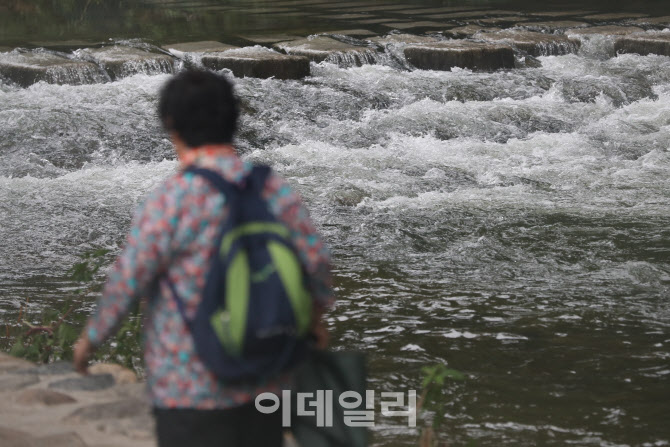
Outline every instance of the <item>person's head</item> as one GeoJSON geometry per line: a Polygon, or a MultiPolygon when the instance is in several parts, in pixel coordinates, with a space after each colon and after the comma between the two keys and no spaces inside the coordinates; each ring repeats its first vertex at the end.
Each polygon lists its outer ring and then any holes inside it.
{"type": "Polygon", "coordinates": [[[232,143],[239,113],[237,100],[233,93],[232,84],[224,77],[209,71],[197,70],[186,70],[178,74],[168,81],[161,91],[158,109],[159,116],[165,128],[173,138],[177,137],[189,148],[194,148],[205,145],[222,144],[228,144],[232,143]]]}

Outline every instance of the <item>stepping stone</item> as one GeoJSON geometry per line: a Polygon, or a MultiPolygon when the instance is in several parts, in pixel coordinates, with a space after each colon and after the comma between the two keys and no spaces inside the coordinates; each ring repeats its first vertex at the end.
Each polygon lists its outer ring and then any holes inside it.
{"type": "Polygon", "coordinates": [[[618,20],[639,18],[648,16],[648,14],[638,13],[605,13],[601,14],[597,14],[585,16],[581,17],[588,20],[605,21],[609,21],[618,20]]]}
{"type": "Polygon", "coordinates": [[[78,402],[72,397],[62,393],[51,390],[38,388],[23,391],[17,398],[16,402],[22,405],[41,405],[52,406],[78,402]]]}
{"type": "Polygon", "coordinates": [[[473,24],[454,28],[444,31],[443,34],[448,37],[459,39],[470,37],[475,34],[481,32],[492,32],[499,31],[501,28],[488,28],[477,25],[471,25],[473,24]]]}
{"type": "Polygon", "coordinates": [[[175,66],[173,58],[165,54],[158,54],[130,47],[118,46],[110,46],[97,49],[83,49],[75,52],[78,56],[96,63],[105,70],[111,79],[115,80],[140,73],[150,74],[171,73],[175,72],[175,66]]]}
{"type": "Polygon", "coordinates": [[[381,45],[398,44],[417,44],[432,43],[442,41],[439,39],[434,37],[426,36],[420,36],[408,34],[390,34],[383,37],[377,37],[369,39],[370,41],[381,45]]]}
{"type": "Polygon", "coordinates": [[[535,22],[531,22],[517,23],[516,26],[521,27],[531,30],[542,31],[547,32],[551,32],[573,28],[577,28],[588,27],[589,25],[584,22],[566,20],[564,21],[557,21],[535,22]]]}
{"type": "Polygon", "coordinates": [[[230,69],[236,77],[246,77],[288,79],[300,79],[310,75],[309,59],[298,55],[290,55],[282,54],[264,47],[257,46],[229,50],[224,52],[208,53],[202,57],[202,63],[205,67],[215,70],[230,69]]]}
{"type": "Polygon", "coordinates": [[[0,391],[12,391],[21,389],[35,384],[39,382],[39,377],[35,374],[10,374],[12,373],[0,376],[0,391]]]}
{"type": "Polygon", "coordinates": [[[50,383],[48,386],[49,389],[58,389],[68,391],[96,391],[106,389],[115,385],[114,377],[110,374],[101,374],[99,375],[91,375],[69,378],[50,383]]]}
{"type": "Polygon", "coordinates": [[[357,46],[345,43],[326,36],[318,36],[310,38],[302,39],[293,41],[276,43],[273,47],[279,50],[284,51],[290,55],[302,56],[306,57],[315,62],[321,62],[327,59],[336,59],[340,56],[346,56],[352,59],[356,65],[362,65],[363,62],[370,62],[372,50],[366,47],[357,46]]]}
{"type": "Polygon", "coordinates": [[[594,27],[569,29],[565,31],[565,35],[625,35],[645,31],[641,28],[632,26],[596,26],[594,27]]]}
{"type": "Polygon", "coordinates": [[[490,41],[508,43],[532,56],[538,57],[539,56],[562,55],[576,52],[580,45],[579,39],[567,37],[563,35],[546,34],[530,31],[526,31],[505,30],[495,33],[484,33],[473,36],[475,38],[490,41]]]}
{"type": "Polygon", "coordinates": [[[617,53],[636,53],[640,55],[646,55],[653,54],[666,56],[670,56],[670,33],[665,33],[656,32],[652,33],[638,34],[618,39],[615,44],[615,49],[617,53]]]}
{"type": "Polygon", "coordinates": [[[40,365],[30,368],[17,371],[17,373],[22,374],[52,375],[57,375],[73,373],[74,372],[74,368],[71,362],[60,361],[52,363],[40,365]]]}
{"type": "Polygon", "coordinates": [[[88,62],[68,59],[51,53],[37,51],[35,52],[21,53],[13,52],[3,54],[0,58],[0,76],[23,87],[27,87],[38,82],[42,81],[52,84],[70,84],[74,85],[89,84],[105,80],[97,66],[88,62]]]}
{"type": "Polygon", "coordinates": [[[162,48],[174,54],[185,53],[197,53],[218,52],[236,48],[238,47],[231,45],[229,45],[214,41],[202,41],[198,42],[179,43],[164,45],[162,48]]]}
{"type": "Polygon", "coordinates": [[[455,67],[477,70],[492,70],[508,68],[513,68],[515,64],[514,52],[512,47],[503,44],[453,40],[432,44],[407,46],[404,50],[405,56],[409,62],[417,68],[424,69],[448,71],[455,67]]]}

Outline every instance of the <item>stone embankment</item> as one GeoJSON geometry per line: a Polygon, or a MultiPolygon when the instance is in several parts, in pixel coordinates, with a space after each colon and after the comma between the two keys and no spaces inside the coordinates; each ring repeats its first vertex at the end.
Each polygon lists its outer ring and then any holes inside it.
{"type": "Polygon", "coordinates": [[[649,17],[643,14],[628,13],[606,14],[591,11],[537,12],[525,14],[519,12],[476,8],[471,11],[445,12],[438,7],[433,14],[423,11],[396,11],[396,13],[412,15],[420,12],[424,19],[416,21],[403,20],[380,23],[382,37],[363,29],[353,29],[306,37],[285,35],[237,36],[237,42],[248,41],[250,45],[241,47],[213,41],[168,44],[160,48],[144,44],[117,44],[94,47],[74,48],[62,42],[41,43],[44,48],[27,49],[0,49],[0,77],[25,88],[37,82],[65,84],[86,84],[112,81],[135,74],[172,73],[184,66],[199,66],[214,70],[228,69],[236,77],[300,79],[310,75],[310,62],[319,63],[325,61],[347,67],[401,60],[403,69],[451,70],[456,67],[477,70],[494,70],[530,66],[523,63],[527,56],[557,56],[577,52],[584,41],[600,36],[610,40],[617,53],[656,54],[670,56],[669,33],[659,31],[670,26],[669,17],[649,17]]]}
{"type": "Polygon", "coordinates": [[[145,397],[144,384],[140,383],[133,372],[119,365],[105,364],[92,365],[89,376],[81,376],[75,373],[69,363],[55,363],[47,365],[38,365],[0,353],[0,445],[4,447],[86,447],[155,446],[153,419],[148,402],[145,397]]]}
{"type": "MultiPolygon", "coordinates": [[[[122,366],[113,364],[94,364],[89,369],[90,375],[84,376],[75,373],[70,363],[64,361],[41,366],[0,352],[0,447],[155,447],[154,422],[149,401],[146,396],[145,384],[138,380],[134,372],[122,366]]],[[[298,447],[288,432],[284,441],[284,447],[298,447]]]]}

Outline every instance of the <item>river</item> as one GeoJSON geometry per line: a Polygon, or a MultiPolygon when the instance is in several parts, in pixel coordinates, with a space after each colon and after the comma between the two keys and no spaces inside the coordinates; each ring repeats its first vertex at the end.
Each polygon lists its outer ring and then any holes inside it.
{"type": "MultiPolygon", "coordinates": [[[[610,58],[611,39],[590,39],[577,54],[539,57],[542,66],[489,73],[456,70],[449,72],[406,70],[391,62],[345,68],[330,63],[312,64],[312,76],[300,81],[235,79],[236,91],[246,104],[237,145],[246,158],[271,165],[301,193],[334,255],[338,303],[329,316],[335,348],[363,350],[369,355],[371,388],[382,392],[421,389],[421,367],[441,362],[466,374],[466,380],[447,385],[444,431],[451,445],[503,446],[540,445],[670,446],[670,57],[626,55],[610,58]]],[[[114,82],[78,86],[39,84],[26,88],[0,83],[0,324],[13,324],[22,305],[33,316],[65,299],[75,286],[66,278],[66,270],[87,250],[103,246],[117,253],[139,200],[177,168],[174,153],[155,116],[157,94],[168,74],[139,74],[114,82]]],[[[401,417],[378,417],[374,432],[374,446],[415,446],[417,431],[408,429],[401,417]]],[[[20,45],[15,34],[0,44],[20,45]]]]}

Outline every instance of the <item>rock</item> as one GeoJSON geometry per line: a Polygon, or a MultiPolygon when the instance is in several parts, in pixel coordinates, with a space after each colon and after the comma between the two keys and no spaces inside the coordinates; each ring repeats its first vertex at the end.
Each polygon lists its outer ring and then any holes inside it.
{"type": "Polygon", "coordinates": [[[625,35],[645,31],[641,28],[632,26],[596,26],[594,27],[569,29],[565,31],[565,34],[570,35],[625,35]]]}
{"type": "Polygon", "coordinates": [[[50,383],[47,388],[53,389],[57,389],[69,391],[96,391],[106,389],[112,387],[114,384],[114,377],[110,374],[101,374],[97,375],[91,375],[69,378],[50,383]]]}
{"type": "Polygon", "coordinates": [[[111,419],[135,418],[150,414],[150,405],[142,400],[132,398],[117,401],[90,405],[79,408],[64,418],[64,421],[71,423],[78,423],[111,419]]]}
{"type": "Polygon", "coordinates": [[[18,443],[30,437],[30,435],[22,431],[0,426],[0,446],[7,446],[18,445],[18,443]]]}
{"type": "Polygon", "coordinates": [[[512,47],[502,44],[452,40],[426,45],[409,45],[404,50],[405,58],[418,69],[447,70],[456,67],[478,70],[494,70],[504,68],[513,68],[515,62],[514,53],[512,47]]]}
{"type": "Polygon", "coordinates": [[[11,52],[0,55],[0,76],[23,87],[27,87],[35,83],[42,81],[53,84],[68,84],[79,85],[100,82],[103,78],[97,66],[88,62],[69,59],[44,51],[36,51],[27,53],[11,52]]]}
{"type": "Polygon", "coordinates": [[[22,374],[27,374],[50,375],[57,375],[73,373],[74,372],[74,368],[71,362],[59,361],[53,363],[40,365],[27,369],[23,369],[15,372],[22,374]]]}
{"type": "Polygon", "coordinates": [[[26,444],[31,447],[86,447],[86,443],[82,440],[80,436],[73,432],[58,434],[37,438],[31,439],[29,444],[26,444]]]}
{"type": "Polygon", "coordinates": [[[10,354],[0,353],[0,373],[8,372],[13,371],[30,368],[35,366],[35,364],[29,361],[9,355],[10,354]]]}
{"type": "Polygon", "coordinates": [[[375,53],[369,48],[345,43],[326,36],[316,36],[314,37],[286,42],[281,42],[274,45],[274,48],[284,51],[289,55],[304,56],[315,62],[321,62],[326,60],[335,61],[342,59],[342,55],[351,60],[354,65],[361,65],[365,62],[369,63],[375,60],[371,56],[375,53]]]}
{"type": "Polygon", "coordinates": [[[369,39],[370,41],[381,45],[398,44],[405,44],[428,43],[438,42],[441,40],[437,38],[429,36],[420,36],[408,34],[390,34],[383,37],[376,37],[369,39]]]}
{"type": "Polygon", "coordinates": [[[42,437],[35,437],[23,432],[0,427],[0,446],[5,447],[86,447],[85,443],[77,434],[73,432],[56,434],[42,437]]]}
{"type": "Polygon", "coordinates": [[[636,53],[642,56],[652,54],[670,56],[670,33],[655,32],[639,34],[632,35],[618,39],[615,43],[615,49],[617,53],[636,53]]]}
{"type": "Polygon", "coordinates": [[[101,363],[90,365],[89,369],[89,373],[94,375],[105,374],[111,374],[113,377],[116,384],[122,384],[137,383],[138,381],[137,375],[130,369],[117,364],[101,363]]]}
{"type": "Polygon", "coordinates": [[[138,398],[141,396],[145,396],[146,392],[146,384],[141,382],[136,383],[126,383],[120,384],[114,387],[114,390],[118,396],[123,398],[128,397],[138,398]]]}
{"type": "Polygon", "coordinates": [[[573,28],[581,28],[590,26],[586,23],[577,21],[566,20],[564,21],[557,21],[535,22],[530,22],[518,23],[516,26],[525,28],[530,30],[547,32],[554,33],[552,32],[573,28]]]}
{"type": "Polygon", "coordinates": [[[25,387],[30,386],[39,382],[39,377],[35,374],[3,374],[0,378],[0,391],[11,391],[21,389],[25,387]]]}
{"type": "Polygon", "coordinates": [[[71,403],[75,403],[76,399],[68,395],[50,390],[37,388],[23,391],[17,398],[16,402],[23,405],[37,405],[39,404],[48,406],[52,406],[71,403]]]}
{"type": "Polygon", "coordinates": [[[638,13],[604,13],[602,14],[598,14],[583,16],[584,19],[596,21],[609,21],[629,19],[644,17],[648,16],[648,14],[638,13]]]}
{"type": "Polygon", "coordinates": [[[214,41],[200,41],[198,42],[179,43],[164,45],[162,48],[174,54],[187,53],[204,53],[225,51],[230,49],[239,48],[233,45],[229,45],[214,41]]]}
{"type": "Polygon", "coordinates": [[[530,31],[505,30],[500,32],[492,33],[476,34],[473,38],[491,41],[508,43],[517,48],[535,57],[541,56],[558,55],[562,55],[576,52],[580,45],[580,40],[573,38],[569,38],[563,35],[548,34],[530,31]]]}
{"type": "Polygon", "coordinates": [[[209,53],[202,57],[202,62],[205,67],[216,70],[227,69],[231,70],[236,77],[248,77],[267,78],[274,77],[278,79],[300,79],[310,74],[309,59],[303,56],[282,54],[263,47],[257,46],[237,49],[216,53],[209,53]]]}
{"type": "Polygon", "coordinates": [[[473,25],[469,25],[453,28],[444,32],[443,34],[448,37],[459,39],[470,37],[475,34],[481,32],[491,32],[500,31],[500,28],[487,28],[477,25],[473,25]]]}
{"type": "Polygon", "coordinates": [[[94,62],[104,69],[112,80],[116,80],[125,77],[140,73],[150,74],[169,73],[173,73],[175,69],[173,58],[165,54],[161,54],[153,53],[135,48],[122,46],[110,46],[97,49],[86,49],[78,50],[74,53],[80,57],[94,62]]]}

